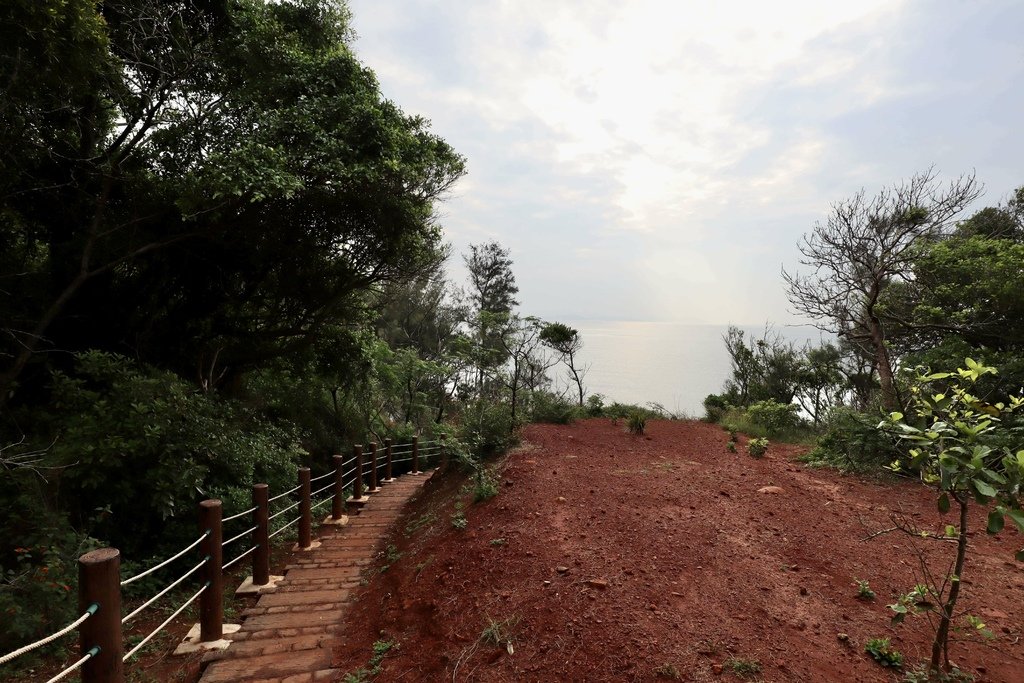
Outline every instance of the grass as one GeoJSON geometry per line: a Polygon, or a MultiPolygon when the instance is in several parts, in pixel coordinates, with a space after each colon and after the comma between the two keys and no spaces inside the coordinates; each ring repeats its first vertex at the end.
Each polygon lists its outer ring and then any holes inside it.
{"type": "Polygon", "coordinates": [[[674,664],[666,662],[655,668],[653,672],[657,677],[672,680],[681,680],[681,673],[674,664]]]}
{"type": "Polygon", "coordinates": [[[397,641],[386,639],[382,639],[375,642],[372,647],[373,654],[366,666],[346,674],[343,679],[343,683],[367,683],[375,677],[380,674],[382,662],[389,652],[398,647],[397,641]]]}
{"type": "Polygon", "coordinates": [[[519,617],[514,615],[504,620],[500,621],[492,619],[488,619],[488,624],[481,633],[480,640],[486,644],[498,647],[505,645],[511,642],[512,632],[519,621],[519,617]]]}
{"type": "Polygon", "coordinates": [[[737,676],[744,679],[752,679],[756,676],[761,673],[762,668],[759,662],[753,659],[747,659],[736,657],[731,657],[725,661],[724,666],[730,669],[737,676]]]}

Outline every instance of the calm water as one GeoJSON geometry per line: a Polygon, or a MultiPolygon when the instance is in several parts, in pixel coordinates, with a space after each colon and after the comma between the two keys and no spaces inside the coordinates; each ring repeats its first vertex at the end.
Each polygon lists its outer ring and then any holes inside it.
{"type": "MultiPolygon", "coordinates": [[[[673,412],[683,412],[695,418],[703,415],[702,401],[707,394],[719,392],[731,372],[730,360],[722,338],[728,326],[641,322],[565,321],[580,331],[584,344],[581,359],[591,366],[585,380],[588,394],[601,393],[606,397],[606,402],[640,403],[656,402],[673,412]]],[[[795,342],[799,346],[808,340],[817,343],[822,335],[819,331],[809,326],[776,327],[781,337],[795,342]]],[[[742,326],[749,336],[760,337],[765,328],[742,326]]]]}

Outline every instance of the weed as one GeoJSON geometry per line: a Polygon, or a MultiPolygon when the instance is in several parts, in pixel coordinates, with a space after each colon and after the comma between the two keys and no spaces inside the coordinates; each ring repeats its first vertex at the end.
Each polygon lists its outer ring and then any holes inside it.
{"type": "Polygon", "coordinates": [[[498,483],[492,472],[481,467],[476,473],[476,482],[473,494],[475,503],[484,501],[494,497],[499,493],[498,483]]]}
{"type": "Polygon", "coordinates": [[[391,650],[398,648],[397,641],[381,639],[373,643],[372,648],[373,653],[366,667],[361,668],[353,672],[346,674],[343,679],[343,683],[367,683],[381,672],[381,663],[386,656],[391,650]]]}
{"type": "Polygon", "coordinates": [[[760,458],[767,452],[769,444],[768,438],[760,438],[748,440],[747,449],[749,455],[755,458],[760,458]]]}
{"type": "Polygon", "coordinates": [[[737,451],[737,445],[735,441],[734,440],[730,440],[727,444],[727,450],[731,453],[736,453],[737,451]]]}
{"type": "Polygon", "coordinates": [[[431,524],[436,520],[436,514],[433,512],[427,512],[409,522],[405,530],[407,536],[410,536],[418,531],[422,528],[431,524]]]}
{"type": "Polygon", "coordinates": [[[731,657],[725,661],[724,666],[730,668],[734,674],[741,678],[747,679],[752,678],[761,672],[761,664],[756,660],[731,657]]]}
{"type": "Polygon", "coordinates": [[[506,544],[506,540],[503,538],[497,538],[490,540],[489,545],[496,547],[503,546],[506,544]]]}
{"type": "Polygon", "coordinates": [[[857,598],[866,601],[873,601],[876,597],[875,592],[871,589],[867,580],[855,579],[857,587],[857,598]]]}
{"type": "Polygon", "coordinates": [[[627,419],[627,429],[629,433],[639,437],[645,433],[647,417],[639,412],[632,412],[627,419]]]}
{"type": "Polygon", "coordinates": [[[681,673],[675,665],[671,663],[664,663],[654,669],[653,673],[658,677],[673,680],[681,680],[681,673]]]}
{"type": "Polygon", "coordinates": [[[865,652],[871,655],[874,660],[883,666],[895,668],[900,668],[903,663],[903,657],[901,653],[894,649],[890,648],[890,640],[887,638],[872,638],[867,641],[865,645],[865,652]]]}
{"type": "Polygon", "coordinates": [[[508,647],[512,639],[512,631],[519,622],[519,616],[513,616],[502,621],[498,621],[493,619],[489,619],[488,624],[481,633],[480,640],[485,643],[497,647],[504,646],[508,647]]]}
{"type": "Polygon", "coordinates": [[[468,525],[468,521],[463,512],[461,510],[454,513],[451,517],[451,523],[452,527],[458,530],[462,530],[466,529],[468,525]]]}
{"type": "Polygon", "coordinates": [[[392,565],[400,559],[402,555],[398,550],[396,546],[392,544],[388,544],[385,554],[385,564],[382,565],[379,571],[382,573],[386,572],[390,567],[392,565]]]}
{"type": "Polygon", "coordinates": [[[927,665],[922,664],[905,673],[902,683],[972,683],[975,679],[973,675],[967,672],[964,672],[954,666],[949,672],[939,671],[929,671],[927,665]]]}

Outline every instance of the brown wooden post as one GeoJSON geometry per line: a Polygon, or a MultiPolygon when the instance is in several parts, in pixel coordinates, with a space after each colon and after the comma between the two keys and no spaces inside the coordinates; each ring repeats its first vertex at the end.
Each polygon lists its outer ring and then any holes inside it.
{"type": "Polygon", "coordinates": [[[101,548],[82,555],[79,559],[79,609],[82,614],[93,604],[99,605],[97,611],[79,627],[80,656],[84,656],[95,646],[100,650],[83,664],[81,679],[83,683],[122,683],[124,679],[122,658],[123,648],[120,582],[120,555],[118,550],[113,548],[101,548]]]}
{"type": "Polygon", "coordinates": [[[439,446],[438,444],[439,452],[439,463],[440,471],[443,473],[447,472],[449,464],[448,459],[448,454],[445,443],[446,437],[446,433],[441,433],[438,438],[439,446]]]}
{"type": "Polygon", "coordinates": [[[209,585],[200,597],[200,642],[217,641],[223,639],[222,530],[222,504],[220,500],[208,499],[199,503],[199,529],[201,533],[209,532],[199,545],[200,556],[206,560],[203,574],[209,585]]]}
{"type": "Polygon", "coordinates": [[[311,531],[311,473],[309,467],[303,467],[298,470],[300,489],[300,516],[298,534],[298,547],[306,549],[310,548],[312,544],[311,531]]]}
{"type": "Polygon", "coordinates": [[[413,436],[412,447],[412,467],[411,474],[420,474],[418,465],[419,449],[419,436],[413,436]]]}
{"type": "Polygon", "coordinates": [[[377,456],[377,442],[370,442],[368,445],[370,453],[370,487],[367,493],[376,493],[380,491],[377,469],[378,465],[377,456]]]}
{"type": "Polygon", "coordinates": [[[360,501],[363,497],[363,453],[361,445],[354,445],[353,449],[356,460],[356,474],[353,487],[353,491],[352,498],[360,501]]]}
{"type": "Polygon", "coordinates": [[[337,521],[342,519],[344,515],[343,482],[343,456],[337,453],[333,458],[336,471],[333,490],[331,520],[337,521]]]}
{"type": "Polygon", "coordinates": [[[385,448],[386,465],[385,468],[385,477],[382,483],[389,483],[394,481],[392,466],[393,448],[393,444],[392,439],[389,438],[384,440],[385,448]]]}
{"type": "Polygon", "coordinates": [[[253,554],[252,566],[253,584],[257,586],[266,586],[270,580],[269,561],[270,557],[269,544],[269,493],[268,484],[253,484],[252,495],[252,501],[255,508],[253,515],[253,522],[256,527],[254,533],[253,542],[256,548],[253,554]]]}

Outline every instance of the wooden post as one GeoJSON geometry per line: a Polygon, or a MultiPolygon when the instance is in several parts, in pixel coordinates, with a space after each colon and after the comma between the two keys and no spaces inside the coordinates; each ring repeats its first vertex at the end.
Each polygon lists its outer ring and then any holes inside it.
{"type": "Polygon", "coordinates": [[[354,445],[353,449],[356,460],[356,470],[352,498],[355,500],[361,500],[363,497],[363,454],[361,445],[354,445]]]}
{"type": "Polygon", "coordinates": [[[124,679],[122,658],[123,648],[120,582],[120,555],[118,550],[113,548],[101,548],[82,555],[79,559],[79,609],[82,614],[94,603],[98,605],[98,610],[79,627],[80,656],[84,656],[95,646],[100,650],[83,664],[81,679],[83,683],[122,683],[124,679]]]}
{"type": "Polygon", "coordinates": [[[269,560],[270,556],[269,545],[269,493],[268,484],[253,484],[252,495],[252,501],[255,508],[253,515],[253,522],[256,527],[254,533],[253,542],[256,548],[253,554],[252,566],[253,584],[257,586],[266,586],[270,580],[269,560]]]}
{"type": "Polygon", "coordinates": [[[300,516],[298,534],[298,548],[307,549],[312,546],[311,529],[311,473],[309,467],[303,467],[298,470],[300,488],[300,516]]]}
{"type": "Polygon", "coordinates": [[[199,503],[199,529],[201,533],[209,531],[199,545],[200,556],[207,560],[202,574],[209,584],[200,597],[200,642],[210,642],[222,640],[223,635],[222,536],[222,504],[220,500],[208,499],[199,503]]]}
{"type": "Polygon", "coordinates": [[[392,466],[393,448],[393,444],[392,439],[389,438],[384,440],[386,461],[385,470],[385,477],[382,483],[390,483],[394,481],[392,466]]]}
{"type": "Polygon", "coordinates": [[[380,489],[378,482],[378,475],[377,470],[378,466],[377,455],[377,442],[370,442],[368,445],[370,453],[370,487],[367,493],[378,493],[380,489]]]}
{"type": "Polygon", "coordinates": [[[333,456],[336,473],[333,490],[333,494],[331,520],[336,521],[340,521],[344,516],[343,483],[343,455],[337,454],[333,456]]]}
{"type": "Polygon", "coordinates": [[[415,475],[420,474],[418,465],[419,449],[419,436],[413,436],[412,447],[412,469],[411,474],[415,475]]]}

